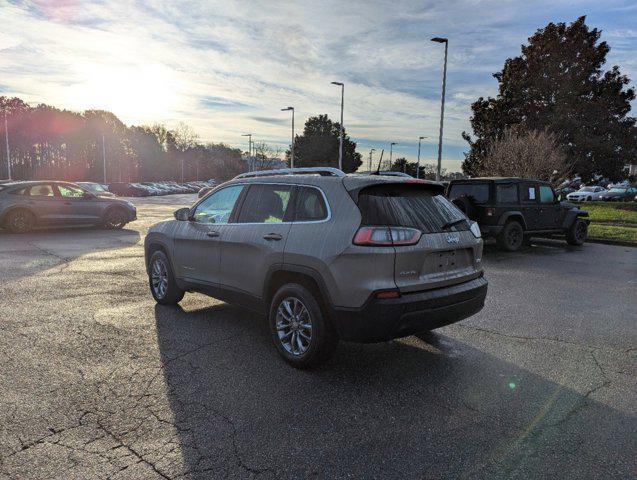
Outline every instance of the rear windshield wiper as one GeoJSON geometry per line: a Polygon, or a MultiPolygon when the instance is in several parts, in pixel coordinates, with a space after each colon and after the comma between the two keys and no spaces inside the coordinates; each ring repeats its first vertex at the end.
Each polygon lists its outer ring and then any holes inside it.
{"type": "Polygon", "coordinates": [[[446,223],[441,227],[444,230],[458,224],[462,222],[465,222],[466,220],[465,218],[461,218],[459,219],[453,220],[446,223]]]}

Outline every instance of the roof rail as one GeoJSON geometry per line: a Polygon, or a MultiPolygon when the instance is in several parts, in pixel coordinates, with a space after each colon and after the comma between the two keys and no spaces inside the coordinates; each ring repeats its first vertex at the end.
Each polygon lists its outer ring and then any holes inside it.
{"type": "Polygon", "coordinates": [[[290,168],[267,170],[256,171],[243,173],[236,176],[235,179],[265,176],[284,175],[307,174],[317,174],[323,176],[328,176],[345,177],[346,175],[344,172],[336,168],[326,167],[305,167],[301,168],[290,168]]]}

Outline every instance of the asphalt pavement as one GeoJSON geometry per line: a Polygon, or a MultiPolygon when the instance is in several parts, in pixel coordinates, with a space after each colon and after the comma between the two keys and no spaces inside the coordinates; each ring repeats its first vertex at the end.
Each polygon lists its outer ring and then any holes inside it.
{"type": "Polygon", "coordinates": [[[179,308],[156,306],[149,292],[143,262],[143,238],[148,226],[193,201],[194,195],[136,199],[139,220],[118,231],[71,229],[13,235],[0,231],[0,478],[22,479],[395,478],[452,479],[626,479],[637,476],[637,248],[592,244],[572,248],[560,241],[539,241],[523,252],[507,255],[487,246],[484,265],[490,285],[485,309],[472,318],[422,336],[373,345],[342,343],[330,363],[315,371],[298,371],[287,366],[274,350],[264,319],[250,312],[198,294],[187,294],[179,308]]]}

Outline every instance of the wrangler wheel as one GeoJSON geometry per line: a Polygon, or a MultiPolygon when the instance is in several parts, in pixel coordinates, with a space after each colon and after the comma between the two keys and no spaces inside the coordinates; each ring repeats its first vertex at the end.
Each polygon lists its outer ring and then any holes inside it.
{"type": "Polygon", "coordinates": [[[505,250],[511,252],[517,251],[522,247],[524,240],[524,231],[521,224],[516,221],[509,221],[504,227],[500,233],[497,240],[500,247],[505,250]]]}
{"type": "Polygon", "coordinates": [[[577,217],[569,229],[566,236],[567,243],[577,246],[583,244],[587,240],[588,234],[588,225],[585,221],[577,217]]]}

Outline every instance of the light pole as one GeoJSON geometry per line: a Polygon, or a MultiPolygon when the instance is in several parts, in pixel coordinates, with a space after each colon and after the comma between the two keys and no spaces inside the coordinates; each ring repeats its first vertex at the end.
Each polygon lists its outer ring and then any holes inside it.
{"type": "Polygon", "coordinates": [[[292,113],[292,133],[291,152],[291,159],[290,168],[294,168],[294,146],[295,142],[294,125],[294,107],[289,106],[280,110],[283,111],[291,111],[292,113]]]}
{"type": "Polygon", "coordinates": [[[391,142],[390,145],[390,155],[389,162],[390,164],[389,169],[391,170],[393,163],[392,165],[393,153],[393,146],[397,144],[396,142],[391,142]]]}
{"type": "Polygon", "coordinates": [[[437,43],[444,43],[445,47],[444,59],[443,78],[442,86],[441,109],[439,135],[438,156],[438,160],[436,174],[436,181],[440,181],[441,167],[441,160],[442,146],[443,132],[444,110],[445,101],[446,79],[447,64],[448,44],[448,38],[435,37],[430,40],[437,43]]]}
{"type": "Polygon", "coordinates": [[[416,173],[417,173],[416,177],[418,180],[419,176],[420,159],[421,147],[421,140],[426,138],[428,137],[422,136],[419,137],[418,148],[417,165],[417,169],[416,173]]]}
{"type": "Polygon", "coordinates": [[[339,148],[339,169],[342,170],[343,168],[343,134],[344,130],[343,123],[344,99],[344,83],[340,82],[330,82],[334,85],[341,86],[341,108],[340,125],[339,148]]]}
{"type": "Polygon", "coordinates": [[[11,166],[10,155],[9,140],[8,133],[7,110],[5,105],[4,112],[5,134],[6,149],[7,159],[7,170],[8,180],[11,180],[11,166]]]}
{"type": "Polygon", "coordinates": [[[241,136],[245,137],[249,137],[249,143],[248,162],[248,171],[251,171],[252,151],[252,134],[250,133],[248,134],[242,134],[241,136]]]}
{"type": "MultiPolygon", "coordinates": [[[[102,134],[102,146],[103,166],[103,170],[104,184],[108,183],[107,182],[106,173],[106,166],[105,145],[105,136],[106,135],[102,134]]],[[[183,175],[183,163],[182,165],[182,177],[183,175]]]]}
{"type": "Polygon", "coordinates": [[[369,172],[371,175],[372,167],[372,154],[375,150],[376,149],[372,148],[369,153],[369,172]]]}

